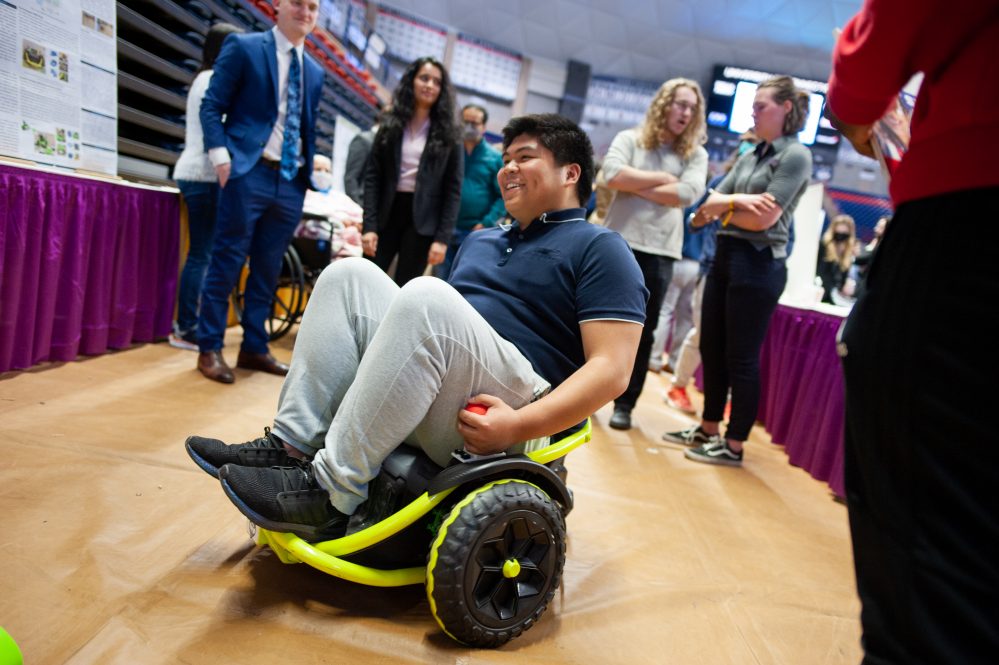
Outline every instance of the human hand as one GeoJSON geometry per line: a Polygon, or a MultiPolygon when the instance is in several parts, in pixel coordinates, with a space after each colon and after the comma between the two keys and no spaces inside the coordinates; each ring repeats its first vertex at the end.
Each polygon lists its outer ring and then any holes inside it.
{"type": "Polygon", "coordinates": [[[705,212],[703,207],[699,207],[690,217],[690,226],[695,229],[705,226],[711,222],[713,218],[705,212]]]}
{"type": "Polygon", "coordinates": [[[374,232],[363,233],[361,241],[363,254],[367,256],[375,256],[378,242],[378,234],[374,232]]]}
{"type": "Polygon", "coordinates": [[[859,125],[850,124],[839,119],[832,111],[828,103],[825,108],[825,116],[829,119],[830,123],[848,139],[857,152],[872,159],[876,159],[872,144],[873,134],[873,124],[859,125]]]}
{"type": "Polygon", "coordinates": [[[471,231],[477,231],[486,228],[483,223],[478,223],[472,227],[471,231]]]}
{"type": "Polygon", "coordinates": [[[231,162],[226,162],[228,163],[217,165],[214,167],[218,180],[220,188],[224,188],[229,178],[231,171],[231,162]]]}
{"type": "Polygon", "coordinates": [[[872,143],[873,137],[873,125],[852,125],[841,122],[841,126],[837,128],[850,142],[857,152],[872,159],[876,159],[872,143]]]}
{"type": "Polygon", "coordinates": [[[430,265],[438,265],[443,263],[447,249],[447,244],[440,242],[433,242],[428,253],[427,262],[430,265]]]}
{"type": "Polygon", "coordinates": [[[761,194],[737,194],[733,195],[732,200],[733,205],[736,210],[747,211],[759,215],[774,209],[776,206],[776,199],[770,194],[765,192],[761,194]]]}
{"type": "Polygon", "coordinates": [[[520,417],[517,411],[498,398],[487,394],[477,394],[470,399],[470,403],[487,408],[485,413],[481,414],[465,409],[459,410],[457,428],[465,442],[465,449],[473,454],[486,455],[504,451],[519,440],[520,417]]]}

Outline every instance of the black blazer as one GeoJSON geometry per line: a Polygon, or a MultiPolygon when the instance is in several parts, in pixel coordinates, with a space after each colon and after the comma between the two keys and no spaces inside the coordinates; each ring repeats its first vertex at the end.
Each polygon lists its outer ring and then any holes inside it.
{"type": "MultiPolygon", "coordinates": [[[[417,174],[413,206],[414,225],[418,234],[432,237],[436,242],[449,243],[460,207],[461,184],[464,172],[464,149],[458,141],[445,150],[431,150],[429,139],[422,154],[417,174]]],[[[363,232],[381,232],[387,226],[398,182],[401,157],[402,133],[393,141],[380,140],[386,127],[382,126],[376,136],[365,171],[363,232]]]]}
{"type": "Polygon", "coordinates": [[[353,201],[362,206],[364,205],[363,191],[367,163],[374,137],[374,131],[368,130],[356,135],[349,145],[345,168],[344,181],[345,192],[353,201]]]}

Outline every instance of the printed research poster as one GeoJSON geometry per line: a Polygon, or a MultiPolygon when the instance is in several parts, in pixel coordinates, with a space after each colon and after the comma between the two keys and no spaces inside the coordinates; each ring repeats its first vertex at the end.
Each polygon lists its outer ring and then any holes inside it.
{"type": "Polygon", "coordinates": [[[0,153],[43,164],[82,169],[115,175],[117,170],[117,81],[115,0],[0,0],[0,153]]]}

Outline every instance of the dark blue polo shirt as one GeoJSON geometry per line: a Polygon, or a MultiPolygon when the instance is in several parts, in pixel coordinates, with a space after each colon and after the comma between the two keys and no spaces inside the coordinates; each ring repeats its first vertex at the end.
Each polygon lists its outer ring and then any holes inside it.
{"type": "Polygon", "coordinates": [[[648,293],[641,272],[627,243],[616,232],[585,222],[585,209],[575,208],[545,214],[522,231],[517,222],[510,226],[483,230],[470,235],[457,254],[449,281],[501,336],[515,345],[532,364],[536,371],[555,387],[585,363],[579,323],[595,320],[623,320],[643,324],[648,293]]]}

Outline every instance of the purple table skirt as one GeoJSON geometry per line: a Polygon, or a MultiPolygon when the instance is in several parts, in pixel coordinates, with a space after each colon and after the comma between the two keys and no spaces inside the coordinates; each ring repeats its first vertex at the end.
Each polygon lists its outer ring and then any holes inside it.
{"type": "Polygon", "coordinates": [[[0,165],[0,372],[26,368],[44,361],[69,361],[79,354],[92,355],[166,337],[171,329],[178,273],[179,233],[179,196],[171,193],[0,165]]]}
{"type": "Polygon", "coordinates": [[[770,434],[774,443],[783,444],[791,464],[803,468],[815,478],[827,482],[836,496],[845,497],[843,475],[844,409],[845,399],[842,366],[835,347],[836,333],[843,319],[839,316],[780,305],[774,315],[761,354],[761,398],[758,419],[770,434]]]}

